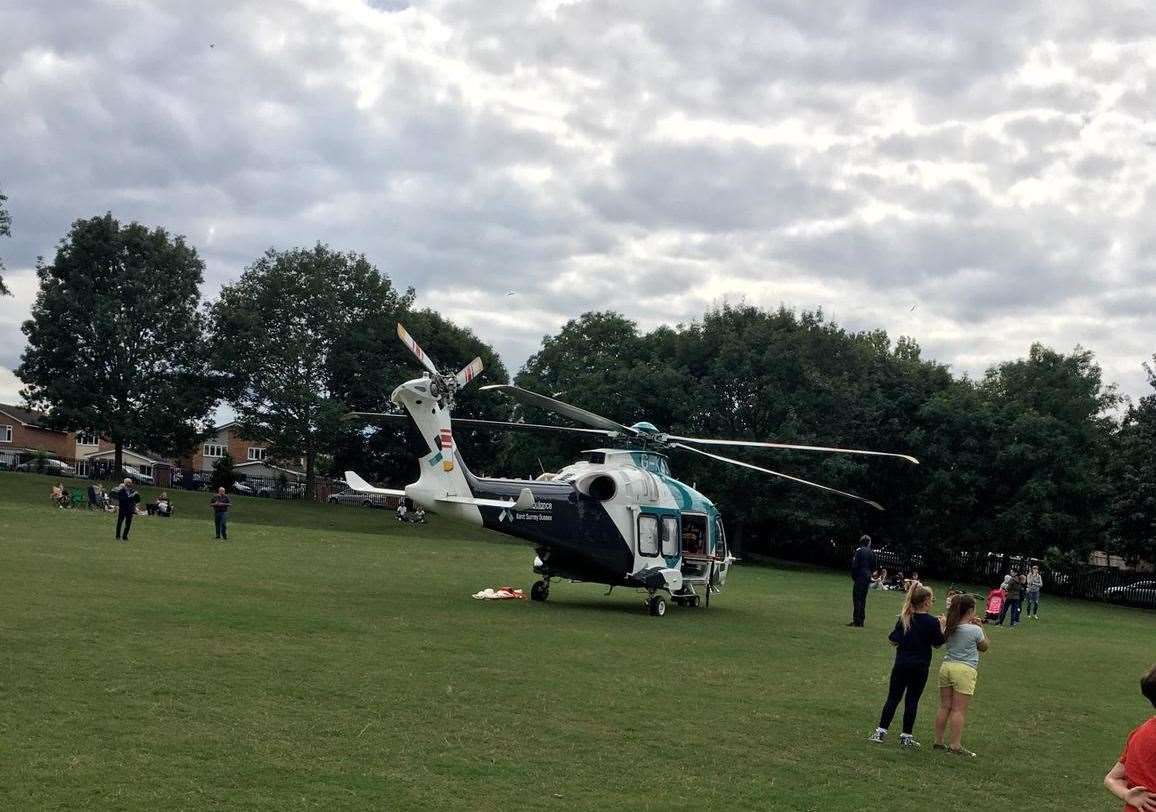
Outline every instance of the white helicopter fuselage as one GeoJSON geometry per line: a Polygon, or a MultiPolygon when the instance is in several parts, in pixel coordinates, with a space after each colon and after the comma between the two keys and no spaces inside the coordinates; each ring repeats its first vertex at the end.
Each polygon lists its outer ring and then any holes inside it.
{"type": "Polygon", "coordinates": [[[665,456],[648,450],[599,449],[585,452],[581,460],[548,477],[531,480],[478,478],[463,464],[453,440],[451,415],[432,394],[429,377],[405,382],[394,390],[390,400],[406,410],[424,443],[418,479],[405,488],[405,496],[429,511],[524,539],[536,547],[535,572],[547,576],[668,591],[675,596],[695,594],[695,586],[721,588],[732,561],[717,509],[705,496],[671,476],[665,456]]]}

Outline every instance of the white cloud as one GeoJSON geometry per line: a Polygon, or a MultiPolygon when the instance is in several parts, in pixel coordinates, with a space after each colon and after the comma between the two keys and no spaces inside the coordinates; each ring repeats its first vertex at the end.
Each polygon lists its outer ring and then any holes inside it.
{"type": "Polygon", "coordinates": [[[821,307],[842,323],[914,335],[935,358],[968,372],[1025,353],[1031,341],[1091,348],[1128,393],[1148,392],[1140,364],[1156,350],[1147,322],[1156,303],[1156,248],[1145,217],[1156,181],[1156,11],[1073,2],[1036,7],[990,2],[954,5],[856,0],[838,6],[734,0],[699,4],[693,14],[673,14],[667,2],[315,0],[283,3],[70,3],[59,0],[0,9],[8,46],[0,54],[1,186],[10,197],[14,238],[0,244],[15,297],[0,301],[0,368],[16,364],[24,340],[18,329],[33,300],[35,256],[49,254],[72,220],[106,211],[185,234],[208,260],[207,296],[267,248],[323,242],[364,252],[403,287],[493,342],[514,368],[568,318],[592,308],[617,308],[647,327],[692,319],[727,296],[769,306],[821,307]]]}

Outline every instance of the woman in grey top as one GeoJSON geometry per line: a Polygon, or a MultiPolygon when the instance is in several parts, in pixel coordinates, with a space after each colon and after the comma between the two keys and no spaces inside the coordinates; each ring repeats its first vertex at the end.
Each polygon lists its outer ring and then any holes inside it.
{"type": "Polygon", "coordinates": [[[1042,588],[1043,579],[1038,565],[1032,565],[1030,572],[1027,577],[1026,586],[1026,607],[1027,617],[1038,620],[1039,599],[1042,588]]]}

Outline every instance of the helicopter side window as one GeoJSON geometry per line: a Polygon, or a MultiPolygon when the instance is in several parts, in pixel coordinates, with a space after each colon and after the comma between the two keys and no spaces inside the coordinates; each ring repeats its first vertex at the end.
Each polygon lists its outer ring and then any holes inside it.
{"type": "Polygon", "coordinates": [[[662,519],[662,530],[661,539],[662,555],[665,557],[675,557],[679,556],[680,537],[677,517],[673,516],[664,516],[662,519]]]}
{"type": "Polygon", "coordinates": [[[638,551],[641,556],[653,557],[659,555],[659,523],[657,517],[641,513],[638,520],[638,551]]]}

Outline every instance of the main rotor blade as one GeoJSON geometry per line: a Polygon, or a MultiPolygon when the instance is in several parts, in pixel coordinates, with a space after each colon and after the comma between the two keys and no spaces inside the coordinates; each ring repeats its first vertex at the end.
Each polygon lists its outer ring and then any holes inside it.
{"type": "Polygon", "coordinates": [[[638,432],[630,428],[591,412],[555,399],[513,385],[501,384],[494,384],[481,387],[481,391],[498,390],[525,404],[554,412],[582,424],[625,436],[636,436],[638,432]]]}
{"type": "Polygon", "coordinates": [[[399,337],[430,373],[436,376],[440,376],[440,374],[432,361],[428,357],[399,321],[397,325],[397,333],[399,337]]]}
{"type": "Polygon", "coordinates": [[[455,375],[455,379],[459,388],[466,386],[471,381],[483,371],[483,363],[480,357],[476,357],[468,365],[464,367],[455,375]]]}
{"type": "Polygon", "coordinates": [[[890,452],[882,452],[866,450],[830,447],[762,442],[755,442],[687,437],[674,435],[665,435],[671,440],[689,442],[698,445],[715,445],[760,448],[765,448],[852,454],[877,456],[898,458],[919,465],[918,459],[909,455],[890,452]]]}
{"type": "MultiPolygon", "coordinates": [[[[598,429],[594,429],[503,421],[465,418],[452,418],[452,426],[485,430],[536,433],[563,432],[608,437],[615,436],[615,432],[598,429]]],[[[341,420],[348,421],[363,419],[367,422],[379,421],[384,422],[400,422],[406,420],[406,415],[398,413],[351,412],[343,416],[341,420]]]]}
{"type": "Polygon", "coordinates": [[[747,468],[827,491],[859,501],[863,502],[881,511],[885,509],[881,505],[875,502],[848,492],[841,491],[830,487],[789,475],[709,452],[681,443],[674,443],[673,446],[723,462],[747,468]]]}

